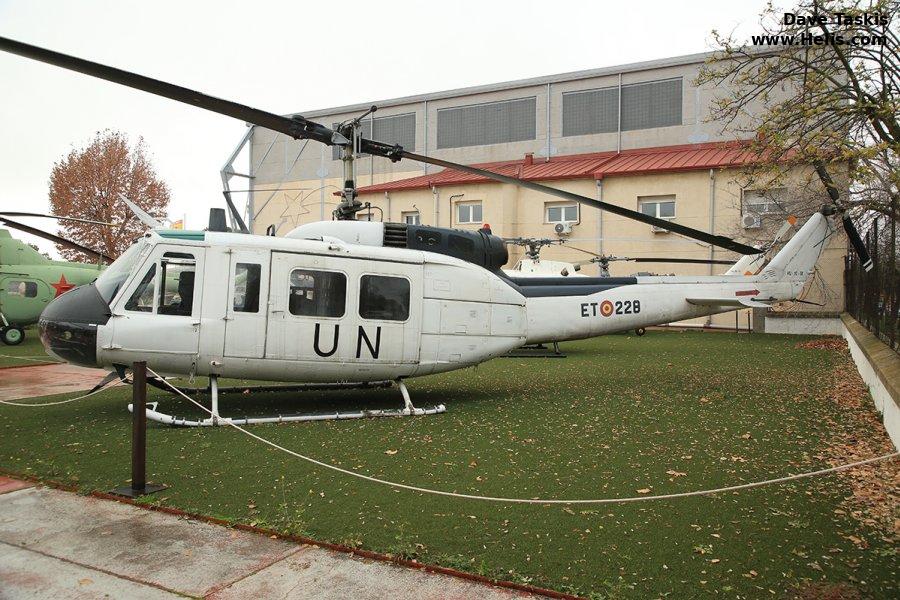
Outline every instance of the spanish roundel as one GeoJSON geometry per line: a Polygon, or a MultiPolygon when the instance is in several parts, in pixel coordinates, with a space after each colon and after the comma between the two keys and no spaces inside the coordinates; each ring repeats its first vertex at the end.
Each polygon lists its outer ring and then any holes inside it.
{"type": "Polygon", "coordinates": [[[601,302],[600,308],[600,312],[602,316],[606,317],[610,316],[613,312],[613,304],[608,300],[601,302]]]}

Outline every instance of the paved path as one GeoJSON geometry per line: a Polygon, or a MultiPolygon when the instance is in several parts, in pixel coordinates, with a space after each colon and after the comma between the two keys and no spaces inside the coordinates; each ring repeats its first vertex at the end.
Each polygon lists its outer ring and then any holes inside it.
{"type": "Polygon", "coordinates": [[[47,598],[97,598],[166,599],[186,597],[224,599],[241,598],[325,599],[362,598],[506,599],[535,597],[443,575],[433,574],[231,529],[122,504],[39,487],[23,487],[22,483],[0,477],[0,600],[47,598]]]}
{"type": "Polygon", "coordinates": [[[67,364],[49,364],[6,368],[0,369],[0,400],[12,400],[85,390],[89,390],[106,376],[107,372],[101,369],[90,369],[67,364]]]}

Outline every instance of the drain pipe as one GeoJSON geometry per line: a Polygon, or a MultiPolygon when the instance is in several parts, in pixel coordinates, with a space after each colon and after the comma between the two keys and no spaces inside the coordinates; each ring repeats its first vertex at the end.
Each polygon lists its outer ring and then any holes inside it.
{"type": "Polygon", "coordinates": [[[464,196],[464,192],[459,194],[451,195],[448,200],[449,220],[449,227],[453,227],[453,202],[454,198],[461,198],[464,196]]]}
{"type": "MultiPolygon", "coordinates": [[[[597,229],[598,244],[597,249],[598,254],[602,255],[604,250],[603,235],[603,219],[604,211],[597,211],[598,218],[597,229]]],[[[601,202],[603,201],[603,179],[596,179],[597,193],[597,200],[601,202]]],[[[598,268],[602,271],[602,267],[598,264],[598,268]]]]}
{"type": "Polygon", "coordinates": [[[384,193],[385,203],[386,204],[387,222],[391,222],[391,200],[389,192],[385,191],[384,193]]]}
{"type": "Polygon", "coordinates": [[[438,227],[440,226],[439,219],[439,192],[437,186],[432,186],[431,189],[433,197],[434,215],[434,226],[438,227]]]}

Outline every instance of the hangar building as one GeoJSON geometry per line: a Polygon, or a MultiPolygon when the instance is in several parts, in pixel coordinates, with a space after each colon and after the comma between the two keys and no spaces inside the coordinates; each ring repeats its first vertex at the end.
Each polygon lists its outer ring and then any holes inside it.
{"type": "MultiPolygon", "coordinates": [[[[765,189],[745,185],[740,169],[751,157],[734,129],[707,118],[718,89],[694,85],[700,69],[712,54],[706,53],[310,111],[299,113],[330,126],[360,114],[376,103],[378,111],[364,121],[363,135],[431,156],[484,167],[611,202],[689,226],[745,240],[766,240],[790,212],[792,188],[788,183],[765,189]]],[[[577,261],[588,257],[574,247],[602,254],[632,257],[650,256],[731,259],[734,255],[634,221],[527,190],[408,161],[395,162],[367,155],[356,162],[360,201],[373,204],[375,219],[474,229],[490,223],[494,233],[504,237],[557,237],[555,225],[564,223],[566,244],[543,249],[542,259],[577,261]]],[[[338,149],[296,140],[260,127],[251,127],[238,149],[249,145],[250,179],[248,217],[255,234],[272,225],[281,236],[302,223],[330,218],[342,181],[338,149]]],[[[751,317],[747,310],[696,320],[689,325],[779,331],[827,331],[843,306],[843,265],[847,240],[835,235],[820,263],[820,272],[806,299],[821,305],[798,304],[777,315],[751,317]]],[[[643,272],[705,275],[725,271],[725,266],[616,262],[610,266],[613,277],[643,272]]],[[[522,254],[521,248],[511,247],[511,267],[522,254]]],[[[590,264],[583,272],[596,276],[598,267],[590,264]]]]}

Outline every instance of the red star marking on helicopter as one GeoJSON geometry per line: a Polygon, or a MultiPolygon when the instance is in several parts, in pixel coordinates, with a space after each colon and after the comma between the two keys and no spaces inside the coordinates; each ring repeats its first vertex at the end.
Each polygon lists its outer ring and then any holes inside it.
{"type": "Polygon", "coordinates": [[[56,291],[55,297],[59,296],[70,290],[76,286],[68,282],[63,274],[60,278],[59,282],[50,284],[56,291]]]}

